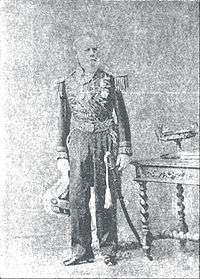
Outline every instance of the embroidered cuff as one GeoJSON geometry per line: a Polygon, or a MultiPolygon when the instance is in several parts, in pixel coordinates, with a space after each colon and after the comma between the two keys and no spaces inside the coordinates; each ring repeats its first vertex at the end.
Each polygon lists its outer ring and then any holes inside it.
{"type": "Polygon", "coordinates": [[[59,152],[57,156],[57,160],[60,159],[69,159],[68,156],[67,152],[59,152]]]}
{"type": "Polygon", "coordinates": [[[67,147],[65,146],[57,146],[57,159],[69,159],[67,147]]]}
{"type": "Polygon", "coordinates": [[[67,152],[67,147],[65,146],[57,146],[57,152],[67,152]]]}
{"type": "Polygon", "coordinates": [[[118,153],[121,154],[126,154],[130,156],[132,155],[132,153],[131,142],[125,141],[124,142],[120,142],[119,144],[119,148],[118,153]]]}

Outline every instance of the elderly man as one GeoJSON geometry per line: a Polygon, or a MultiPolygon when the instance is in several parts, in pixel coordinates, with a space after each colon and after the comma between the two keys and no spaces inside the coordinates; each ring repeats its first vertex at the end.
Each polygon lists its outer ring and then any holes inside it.
{"type": "Polygon", "coordinates": [[[57,82],[60,95],[60,106],[61,110],[59,130],[59,140],[57,148],[58,154],[58,168],[62,171],[68,167],[68,161],[70,165],[70,201],[71,223],[71,238],[72,256],[68,259],[64,261],[64,265],[70,265],[93,261],[94,255],[91,246],[92,241],[91,230],[91,217],[89,207],[90,193],[91,187],[94,187],[95,194],[96,216],[97,236],[99,240],[100,251],[104,259],[105,264],[110,265],[114,264],[117,248],[117,242],[116,203],[117,196],[114,181],[106,163],[106,156],[109,154],[114,161],[119,171],[123,170],[129,162],[129,157],[131,154],[131,142],[129,122],[121,91],[117,88],[114,77],[110,74],[106,72],[100,67],[99,50],[99,46],[95,37],[91,35],[87,34],[79,37],[74,43],[77,56],[78,65],[76,70],[69,76],[57,82]]]}

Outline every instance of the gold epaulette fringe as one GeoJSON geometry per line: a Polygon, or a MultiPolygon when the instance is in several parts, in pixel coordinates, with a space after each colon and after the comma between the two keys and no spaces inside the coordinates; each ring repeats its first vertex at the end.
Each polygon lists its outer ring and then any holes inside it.
{"type": "Polygon", "coordinates": [[[120,91],[126,91],[129,85],[128,84],[128,75],[124,75],[122,76],[116,76],[115,79],[115,88],[120,91]]]}

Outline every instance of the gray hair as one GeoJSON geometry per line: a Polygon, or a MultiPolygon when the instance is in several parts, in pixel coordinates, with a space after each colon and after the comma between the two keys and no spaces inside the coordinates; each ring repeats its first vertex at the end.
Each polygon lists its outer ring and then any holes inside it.
{"type": "Polygon", "coordinates": [[[83,34],[76,38],[73,43],[73,49],[76,50],[81,46],[84,41],[89,40],[90,40],[96,43],[97,47],[99,47],[100,43],[95,34],[91,33],[88,32],[88,33],[83,34]]]}

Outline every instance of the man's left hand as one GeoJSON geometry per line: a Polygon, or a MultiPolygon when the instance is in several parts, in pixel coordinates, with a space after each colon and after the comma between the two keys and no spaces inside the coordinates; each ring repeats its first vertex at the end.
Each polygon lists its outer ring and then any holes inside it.
{"type": "Polygon", "coordinates": [[[116,166],[119,166],[118,170],[121,171],[125,169],[129,163],[130,162],[130,158],[129,155],[125,154],[119,154],[117,158],[116,166]]]}

